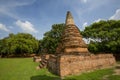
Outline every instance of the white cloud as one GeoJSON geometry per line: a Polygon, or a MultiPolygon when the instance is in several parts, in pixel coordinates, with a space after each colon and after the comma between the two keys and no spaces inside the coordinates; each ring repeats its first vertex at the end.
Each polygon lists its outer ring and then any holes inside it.
{"type": "Polygon", "coordinates": [[[32,33],[36,33],[39,32],[35,29],[33,24],[28,21],[26,21],[22,22],[21,20],[17,20],[15,24],[19,27],[25,32],[32,33]]]}
{"type": "MultiPolygon", "coordinates": [[[[120,9],[117,9],[114,15],[109,18],[109,20],[120,20],[120,9]]],[[[102,20],[106,20],[104,19],[98,18],[100,19],[98,19],[93,22],[98,22],[102,20]]]]}
{"type": "Polygon", "coordinates": [[[7,27],[3,24],[0,23],[0,30],[2,30],[8,32],[11,30],[7,29],[7,27]]]}
{"type": "Polygon", "coordinates": [[[106,19],[102,19],[100,18],[92,22],[98,22],[102,20],[106,21],[104,20],[106,19]]]}
{"type": "Polygon", "coordinates": [[[82,1],[80,2],[87,3],[87,0],[80,0],[82,1]]]}
{"type": "Polygon", "coordinates": [[[87,9],[90,11],[96,9],[100,7],[108,4],[109,2],[109,0],[103,0],[105,1],[97,0],[89,0],[87,9]]]}
{"type": "Polygon", "coordinates": [[[16,19],[20,19],[19,16],[16,15],[16,13],[14,13],[14,10],[18,7],[22,6],[29,5],[35,2],[35,0],[29,0],[31,1],[27,0],[19,0],[21,1],[17,0],[10,0],[4,1],[6,0],[1,0],[0,3],[0,14],[6,15],[11,17],[12,18],[16,19]]]}
{"type": "Polygon", "coordinates": [[[117,9],[114,15],[109,18],[109,19],[116,20],[120,20],[120,9],[117,9]]]}
{"type": "Polygon", "coordinates": [[[0,13],[8,16],[15,19],[19,19],[19,17],[10,11],[6,8],[0,8],[0,13]]]}
{"type": "Polygon", "coordinates": [[[88,24],[86,21],[84,24],[83,22],[83,27],[87,26],[88,24]]]}
{"type": "Polygon", "coordinates": [[[79,21],[83,21],[81,20],[85,21],[87,21],[83,19],[86,19],[81,16],[84,16],[87,12],[87,14],[93,12],[95,10],[96,10],[101,7],[109,4],[110,1],[108,0],[100,1],[102,0],[76,0],[76,4],[71,4],[73,3],[70,4],[69,2],[70,5],[77,15],[78,22],[79,21]],[[79,3],[82,2],[83,4],[79,3]],[[86,4],[84,4],[84,3],[85,3],[86,4]]]}
{"type": "Polygon", "coordinates": [[[88,27],[88,23],[86,21],[84,24],[83,22],[82,29],[83,31],[87,25],[88,27]]]}
{"type": "Polygon", "coordinates": [[[102,20],[103,19],[98,18],[100,19],[98,19],[93,22],[98,22],[102,20]]]}

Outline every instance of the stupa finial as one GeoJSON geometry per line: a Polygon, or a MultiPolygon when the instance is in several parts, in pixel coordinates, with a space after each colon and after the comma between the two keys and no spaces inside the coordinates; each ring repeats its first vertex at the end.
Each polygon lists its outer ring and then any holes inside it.
{"type": "Polygon", "coordinates": [[[72,15],[70,11],[67,11],[66,20],[65,24],[67,25],[72,24],[74,24],[74,21],[72,15]]]}

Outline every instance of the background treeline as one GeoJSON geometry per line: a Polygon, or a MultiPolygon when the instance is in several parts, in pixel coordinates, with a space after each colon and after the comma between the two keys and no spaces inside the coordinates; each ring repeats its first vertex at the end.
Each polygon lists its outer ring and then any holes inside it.
{"type": "Polygon", "coordinates": [[[120,53],[120,20],[117,21],[113,20],[110,20],[106,21],[102,21],[94,23],[89,26],[86,27],[84,31],[81,32],[81,34],[84,35],[82,36],[91,42],[88,44],[88,49],[92,52],[96,53],[101,52],[116,53],[120,53]]]}
{"type": "Polygon", "coordinates": [[[8,56],[6,57],[11,56],[25,56],[32,53],[37,53],[37,52],[39,48],[39,41],[35,39],[32,35],[27,33],[22,33],[14,34],[10,33],[8,37],[4,37],[6,38],[0,40],[0,53],[2,57],[4,57],[8,56]]]}
{"type": "MultiPolygon", "coordinates": [[[[2,39],[0,39],[0,55],[3,56],[17,55],[24,56],[32,54],[32,53],[39,54],[43,53],[54,54],[56,50],[56,46],[57,48],[59,41],[60,43],[61,36],[65,28],[65,25],[63,24],[54,24],[53,26],[52,24],[52,29],[44,34],[44,36],[42,40],[38,40],[30,34],[27,33],[9,34],[9,36],[2,39]]],[[[120,20],[110,20],[106,21],[102,21],[96,22],[88,26],[86,26],[84,31],[80,31],[80,32],[85,39],[86,39],[88,43],[88,47],[89,51],[90,51],[94,53],[104,52],[115,53],[119,54],[120,52],[120,20]]]]}

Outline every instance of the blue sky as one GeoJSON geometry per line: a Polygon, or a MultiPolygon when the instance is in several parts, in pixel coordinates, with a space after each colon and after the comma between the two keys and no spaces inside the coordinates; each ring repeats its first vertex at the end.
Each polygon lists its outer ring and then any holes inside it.
{"type": "Polygon", "coordinates": [[[108,19],[119,20],[120,18],[120,0],[0,0],[0,39],[5,37],[8,36],[9,33],[13,33],[15,34],[19,32],[24,32],[29,33],[36,37],[38,39],[42,39],[45,32],[50,30],[52,25],[54,24],[63,23],[65,22],[66,14],[67,11],[71,11],[72,15],[73,15],[75,24],[79,27],[80,30],[84,30],[84,27],[93,23],[93,22],[97,22],[101,20],[110,20],[108,19]]]}

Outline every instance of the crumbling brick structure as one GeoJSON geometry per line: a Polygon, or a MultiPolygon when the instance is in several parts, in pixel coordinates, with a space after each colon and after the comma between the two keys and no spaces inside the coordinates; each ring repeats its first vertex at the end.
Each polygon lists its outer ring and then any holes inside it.
{"type": "Polygon", "coordinates": [[[94,71],[92,70],[107,68],[111,67],[115,64],[115,60],[112,54],[100,54],[96,55],[64,55],[54,56],[50,56],[49,62],[48,63],[48,67],[49,71],[62,77],[69,75],[73,75],[82,73],[83,72],[94,71]]]}
{"type": "Polygon", "coordinates": [[[79,74],[83,72],[90,71],[98,69],[106,68],[114,65],[115,63],[115,59],[113,55],[111,54],[101,54],[95,55],[89,52],[87,48],[87,46],[83,40],[79,30],[75,24],[74,23],[73,18],[70,12],[68,10],[66,18],[65,29],[61,39],[61,41],[58,46],[56,50],[56,55],[50,55],[47,63],[47,67],[49,71],[62,77],[69,75],[79,74]]]}
{"type": "Polygon", "coordinates": [[[87,46],[83,40],[79,30],[78,28],[74,23],[73,18],[70,12],[68,12],[67,15],[66,20],[65,29],[62,36],[61,43],[59,43],[59,44],[56,51],[57,54],[69,54],[67,55],[72,54],[84,54],[82,53],[87,54],[89,54],[87,47],[87,46]]]}

